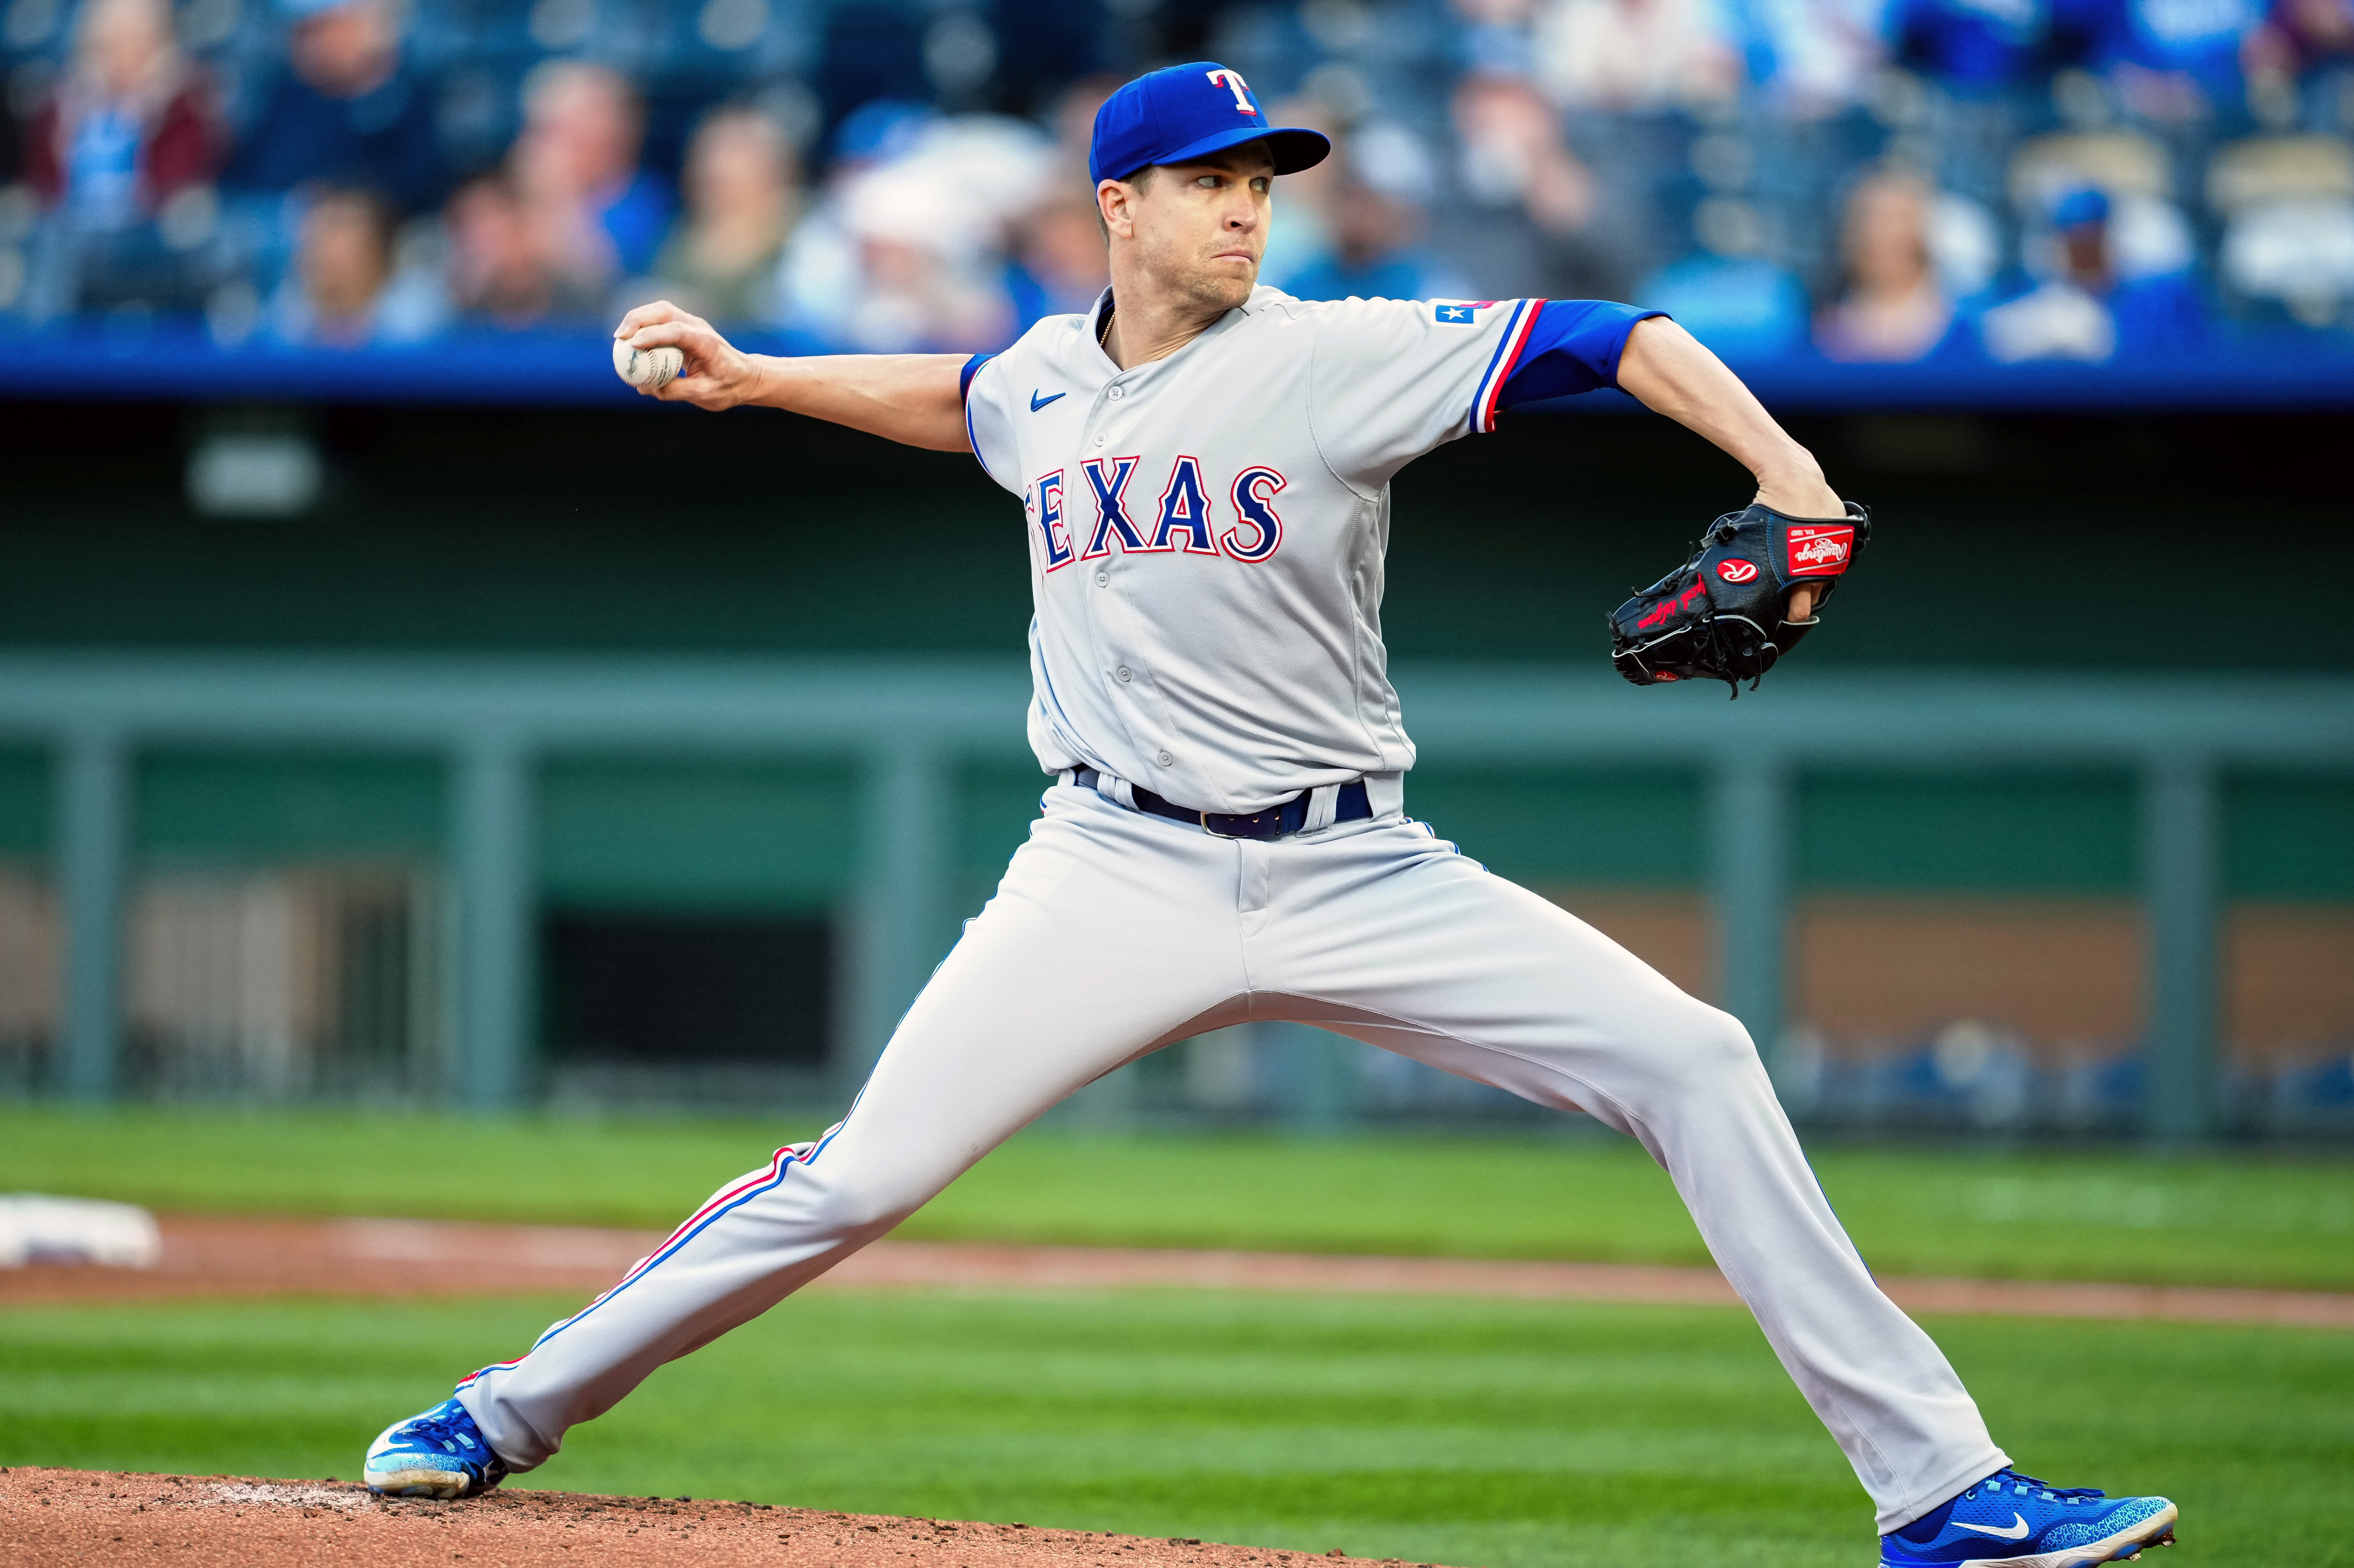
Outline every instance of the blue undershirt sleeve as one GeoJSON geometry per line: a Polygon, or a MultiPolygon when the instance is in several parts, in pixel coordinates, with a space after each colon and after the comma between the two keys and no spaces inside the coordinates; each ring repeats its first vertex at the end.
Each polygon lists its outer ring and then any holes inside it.
{"type": "Polygon", "coordinates": [[[1619,360],[1629,333],[1639,321],[1666,313],[1607,302],[1546,300],[1507,375],[1496,406],[1502,408],[1616,386],[1619,360]]]}
{"type": "Polygon", "coordinates": [[[987,354],[977,354],[970,356],[962,366],[960,373],[960,398],[961,403],[969,397],[971,381],[984,363],[995,355],[987,354]]]}

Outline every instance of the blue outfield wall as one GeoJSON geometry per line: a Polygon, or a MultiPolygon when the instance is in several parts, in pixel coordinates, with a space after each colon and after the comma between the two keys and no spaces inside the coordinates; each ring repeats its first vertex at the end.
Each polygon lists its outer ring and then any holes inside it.
{"type": "MultiPolygon", "coordinates": [[[[128,323],[0,329],[0,397],[254,401],[573,406],[622,406],[640,397],[612,374],[606,336],[572,331],[465,331],[418,346],[342,350],[214,344],[200,323],[144,319],[128,323]]],[[[1842,365],[1808,354],[1731,363],[1768,405],[1794,411],[1965,410],[2354,409],[2354,336],[2229,339],[2192,355],[2100,364],[1947,362],[1888,365],[1842,365]]],[[[748,350],[783,355],[829,352],[818,340],[796,334],[751,334],[736,338],[748,350]]],[[[1543,406],[1604,412],[1632,407],[1620,394],[1598,394],[1543,406]]]]}

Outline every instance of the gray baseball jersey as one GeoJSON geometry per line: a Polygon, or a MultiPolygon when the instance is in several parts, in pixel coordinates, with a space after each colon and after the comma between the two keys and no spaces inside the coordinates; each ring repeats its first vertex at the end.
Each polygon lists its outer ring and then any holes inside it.
{"type": "Polygon", "coordinates": [[[1305,301],[1265,287],[1172,356],[1121,371],[1096,341],[1100,312],[1047,318],[970,376],[965,407],[974,450],[991,479],[1024,502],[1035,598],[1030,741],[1048,771],[1086,764],[1201,810],[1253,812],[1315,787],[1406,769],[1416,758],[1388,673],[1380,622],[1392,477],[1410,460],[1468,432],[1492,428],[1500,390],[1541,302],[1305,301]]]}

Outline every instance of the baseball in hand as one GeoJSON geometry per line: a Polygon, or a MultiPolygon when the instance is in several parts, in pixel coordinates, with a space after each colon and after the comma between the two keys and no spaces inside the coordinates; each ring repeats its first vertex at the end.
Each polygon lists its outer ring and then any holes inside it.
{"type": "Polygon", "coordinates": [[[613,344],[612,357],[615,370],[621,379],[631,386],[652,391],[660,389],[680,375],[684,366],[684,355],[678,347],[666,345],[645,350],[636,349],[625,340],[616,338],[613,344]]]}

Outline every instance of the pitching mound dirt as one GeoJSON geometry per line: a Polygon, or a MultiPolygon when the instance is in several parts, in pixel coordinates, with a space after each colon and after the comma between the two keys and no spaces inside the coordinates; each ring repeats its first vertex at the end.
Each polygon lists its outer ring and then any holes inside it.
{"type": "Polygon", "coordinates": [[[504,1489],[458,1503],[376,1500],[357,1483],[17,1468],[0,1471],[0,1557],[12,1568],[67,1568],[67,1564],[129,1568],[578,1568],[692,1563],[698,1568],[827,1564],[849,1568],[1276,1568],[1365,1561],[1180,1540],[1138,1538],[998,1524],[846,1515],[731,1501],[607,1497],[504,1489]]]}

